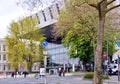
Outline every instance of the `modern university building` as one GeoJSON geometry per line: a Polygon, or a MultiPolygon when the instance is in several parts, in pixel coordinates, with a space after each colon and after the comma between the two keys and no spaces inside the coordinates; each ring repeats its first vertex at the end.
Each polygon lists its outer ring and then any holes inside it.
{"type": "Polygon", "coordinates": [[[48,46],[46,46],[47,50],[47,52],[50,56],[51,61],[50,59],[50,61],[53,63],[65,65],[64,64],[68,65],[66,64],[73,64],[78,65],[79,61],[79,59],[78,58],[70,59],[68,55],[68,49],[64,47],[63,46],[61,43],[61,39],[62,41],[61,37],[59,37],[56,39],[52,38],[54,37],[52,33],[53,29],[53,26],[56,22],[57,24],[59,13],[60,15],[60,10],[64,8],[65,8],[65,6],[66,0],[56,0],[52,5],[48,7],[43,10],[41,10],[29,17],[33,18],[31,17],[37,17],[38,21],[38,26],[43,29],[44,29],[44,32],[47,39],[46,39],[48,43],[48,46]]]}
{"type": "MultiPolygon", "coordinates": [[[[52,33],[53,26],[56,22],[57,24],[59,13],[60,15],[60,10],[64,8],[65,8],[65,4],[66,0],[56,0],[52,5],[48,7],[43,10],[38,11],[38,12],[33,14],[29,17],[33,18],[31,17],[37,17],[38,22],[38,26],[43,29],[45,30],[44,33],[47,39],[46,40],[48,43],[47,47],[46,45],[47,51],[46,51],[50,56],[50,62],[57,64],[65,65],[72,64],[77,65],[79,64],[79,60],[78,58],[70,59],[68,53],[68,49],[62,46],[64,45],[61,44],[61,40],[63,40],[59,37],[55,40],[52,38],[54,37],[52,33]]],[[[4,55],[5,51],[6,53],[5,45],[5,41],[4,39],[0,39],[0,72],[1,72],[5,71],[10,72],[14,70],[9,66],[8,65],[6,58],[4,55]]],[[[39,71],[39,65],[38,67],[36,63],[35,63],[32,69],[32,71],[39,71]]]]}

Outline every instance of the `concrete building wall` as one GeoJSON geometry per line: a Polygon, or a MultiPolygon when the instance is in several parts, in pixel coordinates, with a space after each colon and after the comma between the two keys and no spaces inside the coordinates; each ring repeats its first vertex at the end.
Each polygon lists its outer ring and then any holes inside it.
{"type": "Polygon", "coordinates": [[[5,41],[4,39],[0,39],[0,72],[11,72],[12,70],[11,66],[8,65],[8,63],[6,55],[6,49],[7,51],[5,41]]]}

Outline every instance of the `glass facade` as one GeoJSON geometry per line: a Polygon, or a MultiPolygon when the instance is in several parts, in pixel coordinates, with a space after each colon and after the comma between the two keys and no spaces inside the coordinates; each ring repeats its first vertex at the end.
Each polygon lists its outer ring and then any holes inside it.
{"type": "Polygon", "coordinates": [[[47,51],[51,58],[51,62],[59,64],[68,64],[68,63],[72,64],[74,61],[74,64],[78,64],[79,59],[70,59],[68,53],[68,49],[66,48],[61,44],[59,44],[49,43],[47,47],[47,50],[49,51],[47,51]]]}

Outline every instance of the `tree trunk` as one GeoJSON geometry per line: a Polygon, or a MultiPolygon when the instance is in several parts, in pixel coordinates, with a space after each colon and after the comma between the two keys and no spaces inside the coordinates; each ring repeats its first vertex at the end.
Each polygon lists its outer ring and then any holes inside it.
{"type": "Polygon", "coordinates": [[[83,71],[86,72],[87,71],[86,66],[87,62],[83,61],[83,71]]]}
{"type": "Polygon", "coordinates": [[[94,73],[94,79],[92,80],[94,80],[93,84],[102,84],[102,49],[103,39],[104,31],[104,27],[105,17],[103,17],[99,19],[98,30],[98,36],[97,45],[95,53],[95,60],[94,73]]]}
{"type": "Polygon", "coordinates": [[[96,49],[95,54],[94,65],[95,63],[94,68],[94,73],[93,84],[103,84],[102,79],[102,49],[104,34],[104,30],[105,18],[107,6],[107,0],[104,0],[100,2],[97,7],[98,7],[99,22],[98,23],[98,36],[96,49]]]}
{"type": "Polygon", "coordinates": [[[94,72],[94,76],[93,81],[94,79],[93,84],[102,84],[102,49],[103,39],[104,33],[104,29],[105,15],[104,17],[100,17],[98,27],[98,36],[97,45],[95,53],[95,61],[94,72]]]}
{"type": "Polygon", "coordinates": [[[32,64],[33,66],[32,58],[30,56],[29,59],[27,63],[27,68],[29,73],[33,72],[32,71],[32,64]]]}
{"type": "Polygon", "coordinates": [[[28,62],[27,68],[29,73],[33,72],[32,71],[32,63],[30,62],[28,62]]]}

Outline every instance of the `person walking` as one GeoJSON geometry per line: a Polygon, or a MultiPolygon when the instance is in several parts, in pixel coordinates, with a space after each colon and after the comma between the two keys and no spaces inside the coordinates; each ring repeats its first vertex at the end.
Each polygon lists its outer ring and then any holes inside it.
{"type": "Polygon", "coordinates": [[[25,71],[23,73],[25,79],[26,77],[28,73],[29,72],[25,71]]]}
{"type": "Polygon", "coordinates": [[[12,78],[14,78],[14,72],[12,72],[11,75],[12,78]]]}
{"type": "Polygon", "coordinates": [[[59,76],[61,76],[62,70],[62,68],[59,68],[59,72],[58,70],[59,76]]]}
{"type": "Polygon", "coordinates": [[[109,73],[110,77],[112,74],[112,70],[113,69],[109,68],[109,73]]]}
{"type": "Polygon", "coordinates": [[[66,69],[65,71],[64,67],[62,71],[63,75],[64,77],[65,75],[66,69]]]}

